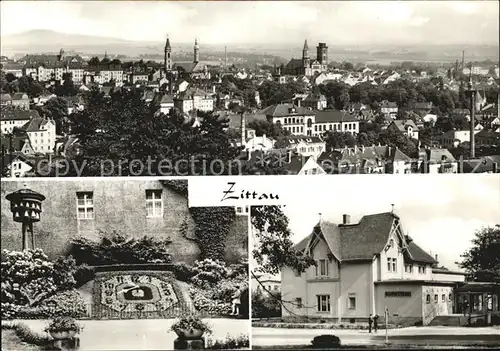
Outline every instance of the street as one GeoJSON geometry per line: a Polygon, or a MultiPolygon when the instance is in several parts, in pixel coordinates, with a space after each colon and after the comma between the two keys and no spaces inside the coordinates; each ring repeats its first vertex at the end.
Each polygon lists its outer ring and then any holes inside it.
{"type": "MultiPolygon", "coordinates": [[[[393,345],[438,345],[442,346],[463,345],[469,345],[500,346],[500,327],[471,328],[449,327],[409,327],[411,328],[393,329],[388,331],[388,342],[393,345]]],[[[314,337],[323,334],[330,334],[340,337],[342,345],[381,345],[385,343],[385,329],[371,334],[366,330],[322,330],[300,329],[268,328],[252,328],[252,345],[257,346],[290,345],[309,345],[314,337]]]]}

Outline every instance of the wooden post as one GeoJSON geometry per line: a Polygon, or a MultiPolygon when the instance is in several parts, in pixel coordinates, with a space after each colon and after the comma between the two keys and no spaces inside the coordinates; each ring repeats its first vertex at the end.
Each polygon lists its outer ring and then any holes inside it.
{"type": "Polygon", "coordinates": [[[33,228],[33,222],[30,221],[28,225],[29,227],[29,231],[31,235],[31,249],[34,250],[35,250],[35,240],[33,228]]]}
{"type": "Polygon", "coordinates": [[[27,234],[28,230],[28,223],[26,220],[22,222],[22,251],[28,249],[28,238],[27,234]]]}

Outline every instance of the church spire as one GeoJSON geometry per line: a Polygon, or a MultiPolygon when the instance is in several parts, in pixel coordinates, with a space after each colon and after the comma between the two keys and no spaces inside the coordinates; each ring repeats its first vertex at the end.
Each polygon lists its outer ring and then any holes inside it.
{"type": "Polygon", "coordinates": [[[305,39],[303,50],[304,51],[308,51],[309,50],[308,46],[307,39],[305,39]]]}
{"type": "Polygon", "coordinates": [[[164,71],[167,72],[171,71],[172,69],[172,65],[171,48],[169,36],[168,34],[167,36],[164,53],[164,71]]]}
{"type": "Polygon", "coordinates": [[[199,46],[197,38],[195,38],[194,51],[194,63],[198,63],[199,61],[199,46]]]}
{"type": "Polygon", "coordinates": [[[169,35],[167,35],[167,37],[165,47],[165,51],[169,50],[169,49],[171,50],[170,40],[169,39],[169,35]]]}

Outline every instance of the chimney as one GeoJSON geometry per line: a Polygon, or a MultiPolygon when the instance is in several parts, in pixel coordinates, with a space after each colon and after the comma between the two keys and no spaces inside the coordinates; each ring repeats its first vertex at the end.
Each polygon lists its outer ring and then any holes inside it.
{"type": "Polygon", "coordinates": [[[244,146],[246,141],[246,119],[243,111],[241,114],[241,124],[240,128],[241,134],[241,142],[242,146],[244,146]]]}
{"type": "Polygon", "coordinates": [[[440,260],[438,260],[438,256],[436,253],[435,256],[435,260],[438,261],[440,260]]]}
{"type": "Polygon", "coordinates": [[[250,161],[252,153],[250,149],[248,149],[247,152],[247,160],[250,161]]]}
{"type": "Polygon", "coordinates": [[[350,215],[347,214],[343,214],[343,224],[345,225],[350,224],[350,215]]]}
{"type": "Polygon", "coordinates": [[[287,162],[290,163],[291,163],[292,154],[292,150],[287,150],[287,162]]]}
{"type": "Polygon", "coordinates": [[[492,167],[492,173],[499,173],[498,170],[498,166],[497,162],[493,162],[492,167]]]}

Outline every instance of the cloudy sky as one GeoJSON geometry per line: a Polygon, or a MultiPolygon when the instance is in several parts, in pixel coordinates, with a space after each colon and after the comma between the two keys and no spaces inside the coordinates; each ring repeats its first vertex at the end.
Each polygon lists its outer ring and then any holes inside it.
{"type": "Polygon", "coordinates": [[[142,41],[163,41],[167,32],[178,42],[191,42],[193,37],[199,37],[201,41],[211,44],[264,43],[292,43],[307,38],[314,42],[321,40],[341,45],[372,44],[498,44],[499,18],[499,1],[455,1],[367,1],[328,1],[321,2],[279,1],[191,1],[187,2],[147,1],[35,1],[1,1],[1,34],[7,35],[35,29],[45,29],[69,33],[95,35],[142,41]]]}
{"type": "Polygon", "coordinates": [[[391,204],[394,204],[394,212],[400,216],[403,226],[416,243],[429,252],[439,255],[440,262],[450,268],[456,269],[454,262],[460,259],[460,254],[467,250],[476,230],[482,227],[500,223],[500,177],[484,175],[463,175],[451,177],[440,175],[439,176],[381,177],[371,176],[371,181],[360,181],[358,176],[350,176],[335,184],[330,176],[330,182],[315,181],[316,185],[309,185],[301,193],[316,194],[317,200],[311,201],[312,195],[306,199],[299,199],[289,202],[284,209],[290,220],[290,227],[294,234],[293,240],[297,242],[309,234],[319,218],[318,213],[322,213],[322,219],[337,223],[342,223],[342,214],[351,214],[351,223],[356,223],[364,215],[391,211],[391,204]]]}

